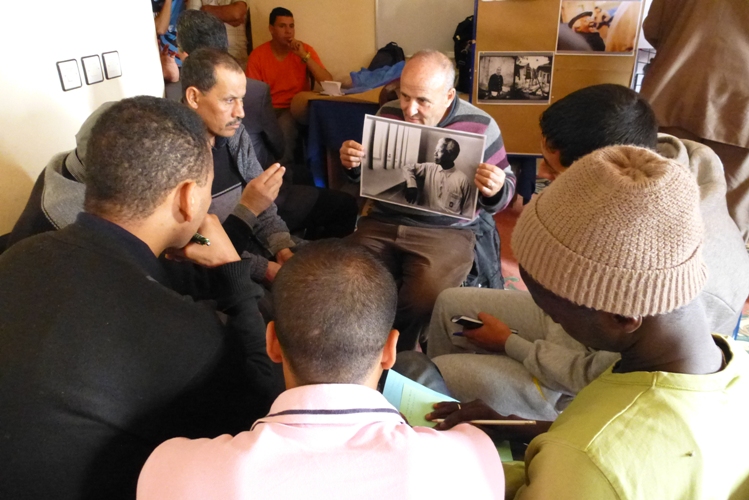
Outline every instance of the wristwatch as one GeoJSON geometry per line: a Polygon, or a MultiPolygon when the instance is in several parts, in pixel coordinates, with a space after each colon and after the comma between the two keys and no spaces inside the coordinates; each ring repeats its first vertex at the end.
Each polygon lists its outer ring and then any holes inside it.
{"type": "Polygon", "coordinates": [[[309,53],[308,51],[304,57],[302,57],[302,61],[306,64],[309,59],[310,59],[311,55],[310,51],[309,53]]]}

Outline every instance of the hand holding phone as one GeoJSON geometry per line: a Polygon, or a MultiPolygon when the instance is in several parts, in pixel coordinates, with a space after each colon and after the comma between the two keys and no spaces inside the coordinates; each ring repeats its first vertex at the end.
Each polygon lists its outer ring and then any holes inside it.
{"type": "Polygon", "coordinates": [[[478,319],[460,315],[452,317],[451,321],[464,327],[464,330],[452,333],[454,336],[463,337],[471,343],[478,347],[488,351],[497,352],[504,352],[505,344],[510,335],[519,333],[515,330],[511,329],[502,321],[486,313],[481,312],[478,319]]]}
{"type": "Polygon", "coordinates": [[[477,319],[462,315],[456,315],[451,318],[452,322],[464,327],[464,328],[469,330],[479,328],[483,326],[483,322],[477,319]]]}

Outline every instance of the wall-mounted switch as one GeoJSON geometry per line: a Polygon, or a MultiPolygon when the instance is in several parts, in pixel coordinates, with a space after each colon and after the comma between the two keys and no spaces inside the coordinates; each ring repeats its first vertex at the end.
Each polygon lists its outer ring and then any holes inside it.
{"type": "Polygon", "coordinates": [[[104,69],[107,79],[111,79],[116,78],[121,76],[122,74],[119,55],[117,51],[113,51],[111,52],[107,52],[102,54],[104,62],[104,69]]]}
{"type": "Polygon", "coordinates": [[[82,84],[77,61],[74,59],[58,62],[57,61],[57,66],[61,84],[64,91],[74,90],[72,89],[80,88],[82,84]]]}
{"type": "Polygon", "coordinates": [[[90,85],[104,81],[104,78],[100,60],[98,55],[94,55],[83,57],[82,60],[86,82],[89,86],[90,85]]]}

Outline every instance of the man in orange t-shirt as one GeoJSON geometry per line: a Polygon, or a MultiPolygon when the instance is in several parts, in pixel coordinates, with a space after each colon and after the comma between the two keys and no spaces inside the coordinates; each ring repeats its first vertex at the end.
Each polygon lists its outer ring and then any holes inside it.
{"type": "Polygon", "coordinates": [[[323,65],[318,55],[312,47],[295,39],[295,28],[293,14],[285,8],[277,7],[270,12],[269,29],[272,39],[254,49],[249,56],[246,72],[247,77],[265,82],[270,86],[272,103],[284,133],[286,144],[284,156],[280,162],[285,165],[293,159],[293,153],[298,132],[296,123],[289,110],[292,98],[299,92],[311,89],[310,75],[317,82],[332,80],[332,76],[323,65]]]}

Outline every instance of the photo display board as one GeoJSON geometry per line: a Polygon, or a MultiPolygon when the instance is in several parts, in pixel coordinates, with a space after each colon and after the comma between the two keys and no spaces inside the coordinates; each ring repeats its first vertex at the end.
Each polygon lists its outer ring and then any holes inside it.
{"type": "Polygon", "coordinates": [[[539,117],[547,107],[575,90],[600,83],[613,83],[629,86],[635,66],[635,55],[645,1],[640,0],[614,1],[541,0],[476,1],[476,50],[474,60],[474,83],[472,102],[493,117],[499,125],[507,152],[511,154],[540,155],[539,117]]]}

